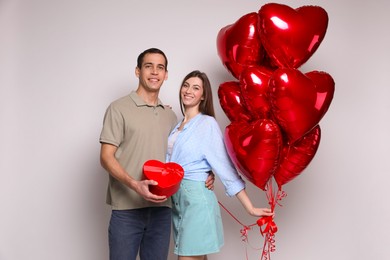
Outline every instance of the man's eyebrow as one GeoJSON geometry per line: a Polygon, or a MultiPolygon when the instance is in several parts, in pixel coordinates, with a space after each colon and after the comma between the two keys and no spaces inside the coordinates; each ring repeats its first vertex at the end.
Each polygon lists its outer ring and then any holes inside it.
{"type": "MultiPolygon", "coordinates": [[[[153,63],[151,62],[146,62],[142,65],[153,65],[153,63]]],[[[165,65],[163,64],[157,64],[157,66],[165,68],[165,65]]]]}

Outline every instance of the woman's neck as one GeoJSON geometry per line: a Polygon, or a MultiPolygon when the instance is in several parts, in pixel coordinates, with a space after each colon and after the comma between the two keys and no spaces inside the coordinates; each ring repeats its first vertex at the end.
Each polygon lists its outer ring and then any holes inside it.
{"type": "Polygon", "coordinates": [[[182,130],[185,124],[189,122],[189,121],[200,113],[199,109],[195,109],[196,108],[192,109],[186,109],[184,115],[184,117],[181,124],[179,128],[179,130],[182,130]]]}
{"type": "Polygon", "coordinates": [[[200,113],[199,108],[197,105],[196,107],[194,107],[186,108],[184,112],[184,121],[188,121],[192,119],[194,117],[200,113]]]}

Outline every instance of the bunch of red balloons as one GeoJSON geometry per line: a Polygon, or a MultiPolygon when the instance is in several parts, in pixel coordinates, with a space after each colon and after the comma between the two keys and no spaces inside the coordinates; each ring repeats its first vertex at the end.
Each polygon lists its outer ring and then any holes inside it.
{"type": "Polygon", "coordinates": [[[217,37],[217,47],[219,56],[224,66],[238,80],[221,83],[218,90],[219,100],[222,108],[231,122],[225,129],[225,140],[228,152],[236,168],[252,183],[263,190],[267,190],[267,184],[273,177],[281,191],[282,186],[296,177],[306,168],[315,155],[320,142],[321,134],[319,123],[327,111],[333,98],[335,83],[333,79],[327,72],[319,71],[301,72],[298,68],[308,60],[318,48],[324,38],[328,24],[328,14],[323,8],[316,6],[303,6],[296,9],[280,4],[270,3],[262,6],[258,12],[249,13],[239,18],[236,22],[221,29],[217,37]]]}

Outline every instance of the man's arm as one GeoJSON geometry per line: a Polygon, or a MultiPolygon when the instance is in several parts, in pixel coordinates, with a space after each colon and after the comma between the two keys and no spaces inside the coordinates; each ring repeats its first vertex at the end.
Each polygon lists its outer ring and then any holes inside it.
{"type": "Polygon", "coordinates": [[[128,174],[115,157],[115,152],[117,151],[117,147],[113,145],[105,143],[102,143],[101,147],[100,160],[102,167],[112,176],[119,181],[135,191],[139,194],[146,200],[156,203],[160,203],[167,200],[167,196],[160,196],[152,194],[149,190],[149,185],[157,185],[157,182],[153,180],[146,180],[138,181],[134,179],[128,174]]]}

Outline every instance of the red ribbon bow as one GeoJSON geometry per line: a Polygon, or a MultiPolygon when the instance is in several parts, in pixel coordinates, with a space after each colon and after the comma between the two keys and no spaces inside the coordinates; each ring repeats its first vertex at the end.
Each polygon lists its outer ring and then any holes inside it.
{"type": "Polygon", "coordinates": [[[278,229],[276,223],[273,221],[273,217],[271,216],[265,216],[267,217],[262,217],[259,219],[257,221],[258,226],[260,227],[260,231],[263,236],[265,235],[263,234],[269,233],[273,234],[277,232],[278,229]],[[265,225],[265,228],[262,227],[265,225]]]}
{"type": "Polygon", "coordinates": [[[277,226],[273,220],[273,216],[267,216],[261,218],[257,220],[257,223],[260,228],[260,232],[262,236],[265,236],[264,244],[262,253],[261,260],[270,260],[270,253],[275,251],[275,242],[274,235],[277,231],[277,226]]]}

